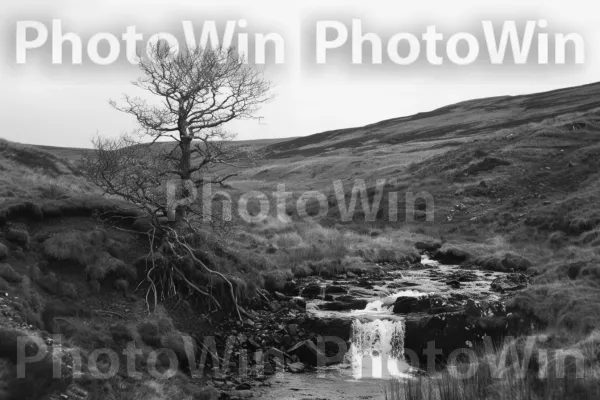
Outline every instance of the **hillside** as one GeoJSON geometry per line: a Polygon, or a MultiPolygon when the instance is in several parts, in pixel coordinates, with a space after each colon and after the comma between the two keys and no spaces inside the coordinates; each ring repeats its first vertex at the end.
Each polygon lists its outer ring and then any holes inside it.
{"type": "MultiPolygon", "coordinates": [[[[75,162],[81,158],[81,156],[90,151],[90,149],[53,146],[39,145],[31,145],[31,147],[44,151],[59,158],[68,160],[72,162],[75,162]]],[[[239,140],[232,141],[235,146],[241,146],[253,149],[263,148],[267,146],[280,143],[289,140],[296,139],[292,137],[293,138],[269,139],[239,140]]],[[[171,145],[168,142],[163,142],[165,146],[171,145]]]]}
{"type": "MultiPolygon", "coordinates": [[[[86,194],[93,192],[93,186],[83,178],[75,165],[66,157],[48,152],[34,146],[24,145],[0,139],[0,204],[4,202],[17,199],[54,198],[86,194]]],[[[64,149],[71,154],[79,154],[79,150],[64,149]]]]}
{"type": "Polygon", "coordinates": [[[540,122],[545,119],[568,113],[587,111],[600,106],[600,82],[583,86],[519,96],[507,96],[470,100],[410,116],[387,120],[361,127],[330,131],[303,137],[269,146],[272,156],[278,158],[301,155],[305,156],[322,155],[337,149],[349,148],[368,150],[385,145],[393,145],[418,141],[446,140],[485,135],[503,129],[512,128],[532,122],[540,122]]]}

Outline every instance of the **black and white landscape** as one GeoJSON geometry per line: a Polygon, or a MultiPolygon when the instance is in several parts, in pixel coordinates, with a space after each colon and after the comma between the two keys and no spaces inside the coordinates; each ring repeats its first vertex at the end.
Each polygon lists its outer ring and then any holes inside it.
{"type": "Polygon", "coordinates": [[[569,7],[539,2],[492,2],[485,6],[466,1],[429,5],[404,5],[378,0],[372,6],[328,2],[326,13],[316,2],[283,7],[273,2],[128,2],[124,4],[59,0],[43,5],[28,1],[0,6],[8,38],[2,42],[3,124],[0,142],[0,400],[165,400],[272,399],[501,400],[599,399],[600,393],[600,86],[595,52],[593,7],[577,0],[569,7]]]}

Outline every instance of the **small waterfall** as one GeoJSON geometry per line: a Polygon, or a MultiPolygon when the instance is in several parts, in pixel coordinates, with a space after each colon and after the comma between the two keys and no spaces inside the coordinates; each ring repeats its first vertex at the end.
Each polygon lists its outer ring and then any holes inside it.
{"type": "Polygon", "coordinates": [[[326,288],[327,288],[326,284],[322,284],[321,287],[321,299],[323,299],[324,301],[326,294],[326,288]]]}
{"type": "Polygon", "coordinates": [[[355,379],[368,378],[388,378],[401,375],[409,367],[404,360],[404,340],[405,326],[404,321],[376,320],[362,323],[357,319],[353,321],[348,356],[352,366],[352,374],[355,379]]]}

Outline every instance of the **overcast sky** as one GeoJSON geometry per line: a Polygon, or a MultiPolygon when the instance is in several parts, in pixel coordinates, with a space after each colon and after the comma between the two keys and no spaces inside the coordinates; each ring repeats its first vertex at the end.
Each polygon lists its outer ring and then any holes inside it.
{"type": "MultiPolygon", "coordinates": [[[[246,20],[250,31],[265,33],[276,32],[285,39],[285,65],[266,66],[266,74],[274,83],[275,100],[261,110],[262,120],[232,122],[230,129],[236,131],[239,139],[274,138],[307,135],[328,130],[363,125],[385,119],[408,115],[473,98],[536,92],[600,81],[600,18],[596,0],[548,1],[507,0],[409,1],[400,0],[380,1],[248,1],[166,0],[162,1],[2,0],[0,10],[2,29],[0,70],[2,122],[0,137],[24,143],[80,147],[89,147],[91,137],[97,132],[103,135],[117,135],[135,128],[135,121],[108,106],[109,98],[119,99],[123,93],[133,93],[129,82],[137,76],[137,67],[124,63],[95,67],[84,53],[82,65],[52,65],[50,58],[52,37],[52,19],[61,19],[64,32],[76,32],[85,43],[93,33],[108,32],[120,37],[127,27],[134,25],[146,38],[161,31],[181,35],[181,21],[188,20],[200,28],[205,20],[246,20]],[[483,61],[468,66],[394,65],[352,67],[350,58],[341,54],[334,64],[311,68],[314,49],[314,21],[338,19],[347,24],[353,18],[361,19],[364,32],[379,32],[382,38],[397,32],[410,32],[420,36],[428,26],[435,25],[448,37],[459,31],[479,33],[482,20],[491,20],[500,24],[505,20],[548,20],[548,32],[578,33],[585,39],[585,65],[535,65],[536,58],[527,66],[489,66],[483,61]],[[51,30],[46,46],[29,51],[26,65],[16,64],[16,21],[39,20],[51,30]]],[[[366,62],[370,61],[370,50],[365,46],[366,62]]],[[[66,53],[65,62],[70,62],[70,53],[66,53]]]]}

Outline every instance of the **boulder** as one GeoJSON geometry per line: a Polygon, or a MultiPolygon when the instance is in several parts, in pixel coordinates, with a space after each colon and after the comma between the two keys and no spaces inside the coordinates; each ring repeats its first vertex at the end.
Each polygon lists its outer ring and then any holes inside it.
{"type": "Polygon", "coordinates": [[[300,325],[300,328],[312,333],[325,336],[331,336],[338,337],[345,341],[349,340],[352,324],[352,319],[348,318],[327,318],[312,316],[311,317],[304,319],[300,325]]]}
{"type": "Polygon", "coordinates": [[[348,293],[348,290],[346,288],[339,286],[334,285],[330,286],[327,286],[325,290],[325,294],[332,294],[330,295],[337,294],[344,294],[348,293]]]}
{"type": "Polygon", "coordinates": [[[459,289],[461,287],[461,283],[457,280],[449,280],[451,281],[447,281],[446,284],[454,289],[459,289]]]}
{"type": "Polygon", "coordinates": [[[298,287],[296,282],[292,281],[288,281],[284,283],[283,289],[283,293],[290,296],[298,296],[300,291],[298,287]]]}
{"type": "Polygon", "coordinates": [[[441,248],[434,253],[433,258],[438,261],[444,264],[459,264],[471,258],[471,254],[464,250],[454,247],[449,246],[441,248]]]}
{"type": "Polygon", "coordinates": [[[397,314],[406,314],[427,311],[431,306],[431,302],[429,297],[408,297],[402,296],[397,298],[393,306],[393,312],[397,314]]]}
{"type": "Polygon", "coordinates": [[[298,373],[304,371],[305,367],[305,364],[301,362],[294,362],[296,363],[289,364],[288,367],[291,373],[298,373]]]}
{"type": "Polygon", "coordinates": [[[301,292],[301,296],[305,298],[315,298],[319,297],[323,295],[323,288],[321,285],[317,284],[309,284],[309,285],[302,289],[301,292]]]}
{"type": "Polygon", "coordinates": [[[356,299],[358,300],[346,301],[335,301],[319,305],[319,309],[329,311],[336,311],[359,310],[364,310],[368,302],[366,299],[356,299]]]}
{"type": "Polygon", "coordinates": [[[473,260],[472,263],[484,269],[499,272],[523,272],[533,265],[529,260],[524,257],[514,253],[507,252],[505,253],[497,254],[490,256],[479,257],[473,260]]]}
{"type": "Polygon", "coordinates": [[[273,297],[276,297],[274,298],[281,301],[283,300],[287,300],[288,297],[285,295],[279,292],[275,291],[273,294],[273,297]]]}
{"type": "Polygon", "coordinates": [[[303,298],[299,297],[295,297],[290,300],[293,302],[300,308],[303,310],[306,310],[306,302],[303,298]]]}

